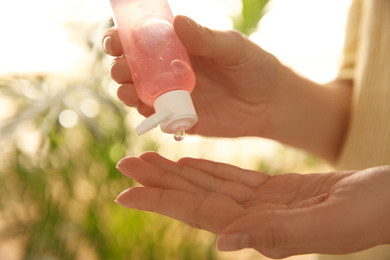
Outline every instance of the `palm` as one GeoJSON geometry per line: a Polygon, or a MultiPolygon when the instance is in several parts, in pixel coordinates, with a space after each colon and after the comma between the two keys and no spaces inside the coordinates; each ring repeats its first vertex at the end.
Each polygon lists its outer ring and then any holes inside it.
{"type": "Polygon", "coordinates": [[[146,153],[138,157],[125,158],[118,165],[118,169],[145,186],[132,188],[118,196],[117,202],[126,207],[155,212],[184,222],[194,227],[204,229],[219,235],[218,245],[222,246],[222,250],[235,250],[250,247],[269,257],[281,258],[297,254],[318,253],[334,254],[355,252],[383,243],[388,243],[388,220],[390,215],[389,204],[390,192],[388,188],[390,181],[390,166],[377,167],[355,172],[339,172],[307,175],[289,174],[271,176],[258,172],[245,170],[229,165],[194,159],[181,159],[178,163],[167,160],[155,153],[146,153]],[[234,234],[248,236],[248,241],[244,243],[235,239],[234,234]],[[228,238],[233,235],[233,242],[228,238]]]}
{"type": "Polygon", "coordinates": [[[195,227],[205,229],[217,234],[229,225],[240,218],[249,214],[255,214],[268,209],[273,210],[289,208],[306,207],[320,202],[322,195],[327,193],[332,186],[348,174],[317,174],[306,175],[290,174],[275,176],[271,176],[258,172],[245,170],[229,165],[213,163],[209,161],[192,159],[183,159],[177,163],[167,160],[154,153],[146,153],[137,158],[127,158],[123,169],[126,169],[128,175],[145,186],[134,188],[122,194],[126,201],[131,201],[132,207],[144,210],[156,212],[177,219],[195,227]]]}

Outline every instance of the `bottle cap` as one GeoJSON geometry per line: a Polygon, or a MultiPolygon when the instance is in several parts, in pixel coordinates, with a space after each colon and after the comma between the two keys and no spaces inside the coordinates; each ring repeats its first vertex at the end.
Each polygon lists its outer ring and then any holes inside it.
{"type": "Polygon", "coordinates": [[[141,135],[156,127],[159,124],[162,131],[166,133],[171,134],[175,133],[179,128],[182,130],[187,130],[194,126],[197,123],[198,119],[192,100],[191,96],[189,92],[185,90],[173,90],[160,95],[154,102],[155,115],[154,114],[147,118],[136,127],[135,130],[138,135],[141,135]]]}

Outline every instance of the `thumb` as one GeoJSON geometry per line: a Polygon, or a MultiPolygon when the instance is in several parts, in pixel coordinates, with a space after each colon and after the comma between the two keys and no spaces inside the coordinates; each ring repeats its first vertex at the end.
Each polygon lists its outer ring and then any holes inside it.
{"type": "Polygon", "coordinates": [[[220,233],[217,242],[217,248],[222,251],[233,251],[245,248],[253,248],[268,257],[275,258],[284,258],[292,255],[312,253],[320,251],[324,248],[331,248],[330,243],[335,242],[328,238],[331,233],[332,226],[323,210],[313,210],[309,208],[301,208],[299,209],[289,209],[273,211],[264,211],[254,214],[247,215],[237,220],[231,224],[220,233]]]}
{"type": "Polygon", "coordinates": [[[236,54],[238,57],[245,38],[241,33],[232,30],[228,31],[223,31],[213,30],[200,25],[186,16],[179,15],[174,18],[174,27],[177,34],[190,55],[207,57],[212,58],[235,58],[231,56],[236,54]]]}

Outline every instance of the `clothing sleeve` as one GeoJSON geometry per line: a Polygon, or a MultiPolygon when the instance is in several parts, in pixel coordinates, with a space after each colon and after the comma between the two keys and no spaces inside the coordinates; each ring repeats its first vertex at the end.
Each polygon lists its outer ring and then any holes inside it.
{"type": "Polygon", "coordinates": [[[344,46],[341,63],[337,79],[353,79],[354,75],[355,67],[357,56],[358,41],[359,37],[360,30],[361,8],[361,4],[359,0],[356,0],[351,3],[348,19],[346,26],[346,33],[344,46]]]}
{"type": "Polygon", "coordinates": [[[338,79],[353,79],[353,89],[351,113],[348,130],[337,166],[340,169],[363,169],[380,165],[390,165],[390,57],[390,0],[354,0],[351,6],[346,35],[343,59],[338,79]]]}

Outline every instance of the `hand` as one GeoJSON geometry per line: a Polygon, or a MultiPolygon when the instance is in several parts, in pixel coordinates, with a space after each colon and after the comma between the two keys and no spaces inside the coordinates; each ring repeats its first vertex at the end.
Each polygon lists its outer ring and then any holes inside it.
{"type": "MultiPolygon", "coordinates": [[[[272,55],[264,51],[257,45],[241,34],[235,31],[217,31],[206,28],[183,16],[177,16],[174,21],[174,29],[188,51],[197,79],[197,83],[192,96],[200,121],[188,132],[194,134],[225,137],[255,136],[273,139],[286,144],[303,149],[320,156],[331,162],[336,162],[348,123],[350,109],[351,81],[334,81],[325,87],[301,77],[283,65],[272,55]]],[[[116,57],[111,68],[111,77],[121,85],[118,90],[118,96],[126,105],[136,107],[141,115],[148,116],[153,113],[153,109],[140,101],[135,90],[131,76],[130,70],[123,56],[123,51],[119,38],[117,30],[113,27],[105,33],[103,42],[104,50],[109,54],[116,57]]]]}
{"type": "Polygon", "coordinates": [[[194,227],[204,229],[219,235],[217,245],[220,250],[229,251],[245,248],[252,248],[269,257],[280,258],[298,254],[313,253],[335,254],[356,252],[379,244],[390,243],[390,230],[389,226],[390,212],[390,166],[378,167],[356,172],[337,172],[322,174],[287,174],[272,176],[259,172],[241,169],[233,166],[204,160],[185,158],[174,163],[154,153],[145,153],[137,157],[125,158],[118,163],[118,170],[145,186],[128,189],[118,196],[117,202],[126,207],[155,212],[184,222],[194,227]]]}
{"type": "MultiPolygon", "coordinates": [[[[189,53],[197,79],[197,83],[192,96],[199,116],[199,122],[188,132],[209,136],[219,136],[232,137],[250,135],[258,135],[267,130],[269,125],[268,103],[271,96],[278,90],[274,87],[278,74],[279,63],[276,58],[263,50],[244,36],[235,31],[217,31],[206,28],[183,16],[177,16],[174,21],[174,28],[189,53]]],[[[107,53],[116,57],[111,68],[111,76],[117,83],[122,84],[118,90],[118,97],[126,104],[130,106],[137,106],[139,111],[142,115],[147,116],[153,113],[153,109],[140,102],[136,93],[131,76],[130,69],[122,55],[123,53],[117,30],[113,28],[105,33],[103,43],[104,49],[107,53]]]]}

